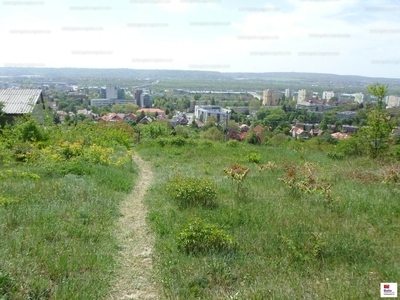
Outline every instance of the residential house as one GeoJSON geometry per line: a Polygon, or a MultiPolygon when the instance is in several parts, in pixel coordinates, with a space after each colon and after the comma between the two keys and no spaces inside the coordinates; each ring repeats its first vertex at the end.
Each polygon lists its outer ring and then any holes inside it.
{"type": "Polygon", "coordinates": [[[30,113],[38,122],[43,124],[44,120],[43,113],[45,108],[44,103],[43,94],[41,89],[14,89],[10,88],[0,90],[0,102],[2,105],[2,109],[1,109],[5,116],[5,121],[11,121],[17,117],[23,115],[30,113]]]}
{"type": "Polygon", "coordinates": [[[330,135],[332,136],[332,137],[340,140],[347,139],[351,138],[351,136],[347,134],[339,132],[337,132],[330,135]]]}

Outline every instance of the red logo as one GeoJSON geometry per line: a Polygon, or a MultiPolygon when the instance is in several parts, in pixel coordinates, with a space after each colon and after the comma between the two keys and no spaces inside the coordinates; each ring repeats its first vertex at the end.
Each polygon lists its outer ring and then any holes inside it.
{"type": "Polygon", "coordinates": [[[388,284],[384,284],[384,288],[387,289],[391,288],[390,287],[390,285],[388,284]]]}

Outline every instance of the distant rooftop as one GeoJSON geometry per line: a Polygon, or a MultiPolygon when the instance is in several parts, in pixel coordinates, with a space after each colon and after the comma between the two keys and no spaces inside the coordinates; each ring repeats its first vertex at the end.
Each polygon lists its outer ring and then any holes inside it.
{"type": "Polygon", "coordinates": [[[2,89],[0,92],[0,103],[4,104],[2,111],[7,114],[24,114],[32,112],[35,106],[39,101],[42,96],[42,89],[2,89]]]}

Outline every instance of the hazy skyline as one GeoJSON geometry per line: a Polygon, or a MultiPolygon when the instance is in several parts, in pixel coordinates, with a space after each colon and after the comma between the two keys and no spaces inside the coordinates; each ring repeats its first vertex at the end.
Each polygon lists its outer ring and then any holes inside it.
{"type": "Polygon", "coordinates": [[[307,72],[399,78],[400,56],[395,50],[399,45],[400,26],[397,21],[400,14],[400,5],[397,1],[325,0],[242,1],[204,0],[126,0],[116,3],[109,1],[4,1],[0,2],[0,66],[111,68],[199,70],[229,72],[307,72]]]}

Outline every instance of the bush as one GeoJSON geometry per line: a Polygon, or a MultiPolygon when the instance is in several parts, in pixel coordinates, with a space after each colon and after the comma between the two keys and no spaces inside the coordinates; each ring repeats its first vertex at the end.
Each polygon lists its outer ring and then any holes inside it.
{"type": "Polygon", "coordinates": [[[400,145],[394,145],[391,150],[390,152],[390,156],[399,161],[400,161],[400,145]]]}
{"type": "Polygon", "coordinates": [[[224,136],[223,132],[218,129],[218,128],[214,126],[214,127],[209,128],[206,132],[203,133],[203,138],[206,139],[214,141],[220,141],[222,140],[224,136]]]}
{"type": "Polygon", "coordinates": [[[361,140],[357,138],[353,137],[349,139],[340,140],[337,145],[337,152],[343,153],[344,155],[349,156],[362,156],[365,151],[365,149],[361,140]]]}
{"type": "Polygon", "coordinates": [[[234,139],[230,139],[232,140],[227,141],[226,146],[228,147],[237,148],[239,144],[239,141],[234,139]]]}
{"type": "Polygon", "coordinates": [[[179,250],[188,254],[198,254],[210,252],[216,252],[231,251],[236,248],[237,244],[231,236],[225,233],[225,231],[220,229],[214,224],[207,224],[200,220],[195,220],[187,225],[178,235],[177,238],[178,248],[179,250]]]}
{"type": "Polygon", "coordinates": [[[256,153],[252,153],[248,154],[248,158],[247,156],[249,162],[253,162],[257,164],[259,164],[261,159],[261,155],[256,153]]]}
{"type": "Polygon", "coordinates": [[[346,157],[343,154],[334,152],[328,152],[327,154],[328,158],[335,160],[342,160],[346,157]]]}
{"type": "Polygon", "coordinates": [[[217,196],[216,189],[215,185],[210,178],[205,178],[185,177],[177,175],[170,179],[167,185],[166,189],[168,194],[177,201],[182,206],[198,205],[211,206],[215,204],[215,200],[217,196]]]}
{"type": "Polygon", "coordinates": [[[176,136],[178,137],[171,138],[170,141],[171,145],[180,147],[185,145],[186,143],[186,139],[181,136],[176,136]]]}
{"type": "Polygon", "coordinates": [[[169,142],[168,139],[164,138],[159,138],[158,137],[157,142],[161,147],[165,147],[168,143],[169,142]]]}

